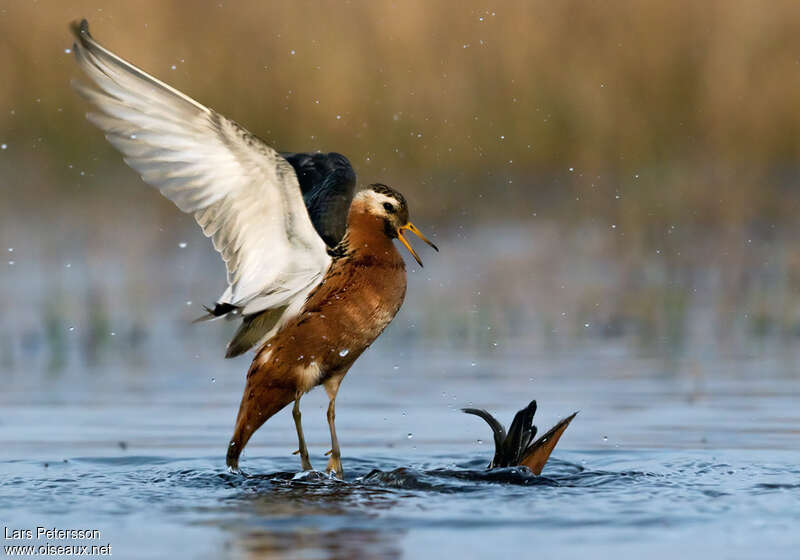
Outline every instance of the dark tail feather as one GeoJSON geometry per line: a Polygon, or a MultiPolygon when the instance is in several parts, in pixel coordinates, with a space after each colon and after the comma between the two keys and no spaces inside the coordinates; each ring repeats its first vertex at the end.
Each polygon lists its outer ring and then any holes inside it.
{"type": "Polygon", "coordinates": [[[202,306],[207,313],[191,322],[196,323],[211,321],[223,317],[230,318],[230,314],[237,314],[240,308],[228,303],[216,303],[213,309],[207,306],[202,306]]]}
{"type": "Polygon", "coordinates": [[[566,428],[579,412],[576,412],[571,415],[563,419],[526,449],[518,464],[528,467],[533,473],[539,475],[542,471],[549,457],[566,428]]]}

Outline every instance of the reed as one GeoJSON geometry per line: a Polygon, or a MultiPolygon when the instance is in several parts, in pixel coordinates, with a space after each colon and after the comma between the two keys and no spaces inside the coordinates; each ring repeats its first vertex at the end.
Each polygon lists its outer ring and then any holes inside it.
{"type": "Polygon", "coordinates": [[[378,1],[370,2],[85,2],[10,2],[0,11],[0,130],[7,149],[0,152],[0,175],[7,185],[15,177],[11,166],[33,166],[41,177],[16,194],[33,200],[92,199],[108,182],[83,180],[66,165],[92,170],[113,156],[101,136],[84,121],[85,106],[67,85],[78,74],[70,55],[67,22],[86,15],[96,35],[112,48],[181,89],[243,123],[281,149],[337,150],[349,154],[365,182],[380,179],[398,184],[426,206],[417,212],[452,219],[455,211],[468,211],[470,218],[527,217],[536,212],[570,220],[612,219],[646,235],[651,224],[664,225],[676,220],[714,226],[769,223],[794,219],[798,204],[797,161],[800,133],[800,4],[789,1],[689,1],[588,2],[508,1],[489,7],[483,2],[378,1]]]}

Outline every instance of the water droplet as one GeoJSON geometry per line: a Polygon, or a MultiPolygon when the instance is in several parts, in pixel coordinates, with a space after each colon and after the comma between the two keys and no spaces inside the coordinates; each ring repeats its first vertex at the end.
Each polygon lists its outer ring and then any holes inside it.
{"type": "Polygon", "coordinates": [[[608,441],[608,437],[607,436],[603,436],[603,442],[607,442],[608,441]]]}
{"type": "Polygon", "coordinates": [[[413,433],[408,433],[407,435],[407,439],[412,439],[413,437],[413,433]]]}
{"type": "Polygon", "coordinates": [[[215,377],[211,377],[211,383],[215,383],[216,382],[216,378],[215,377]]]}
{"type": "Polygon", "coordinates": [[[9,260],[8,263],[8,265],[12,266],[15,265],[15,261],[13,260],[9,260]]]}
{"type": "Polygon", "coordinates": [[[187,243],[185,242],[179,242],[178,246],[180,247],[178,248],[185,248],[187,247],[187,243]]]}
{"type": "Polygon", "coordinates": [[[294,55],[295,54],[295,50],[293,48],[290,52],[291,55],[294,55]]]}
{"type": "Polygon", "coordinates": [[[110,334],[110,336],[114,337],[117,334],[113,331],[111,331],[110,334]]]}
{"type": "Polygon", "coordinates": [[[399,371],[399,365],[395,365],[394,367],[393,365],[393,370],[397,371],[398,369],[399,371]]]}
{"type": "Polygon", "coordinates": [[[585,323],[584,326],[585,328],[589,328],[590,327],[590,323],[585,323]]]}
{"type": "Polygon", "coordinates": [[[8,146],[6,145],[8,144],[2,143],[4,144],[0,144],[0,149],[5,150],[6,150],[8,146]]]}
{"type": "Polygon", "coordinates": [[[71,268],[72,264],[71,266],[71,263],[65,263],[65,268],[71,268]]]}
{"type": "Polygon", "coordinates": [[[477,443],[478,445],[482,445],[483,444],[483,440],[479,439],[478,438],[477,443]]]}
{"type": "Polygon", "coordinates": [[[471,367],[475,367],[477,366],[476,362],[471,362],[471,367]]]}
{"type": "Polygon", "coordinates": [[[570,167],[569,170],[570,172],[574,172],[574,168],[572,167],[570,167]]]}
{"type": "Polygon", "coordinates": [[[172,64],[174,65],[171,65],[171,69],[174,70],[176,70],[176,65],[172,64]]]}
{"type": "Polygon", "coordinates": [[[70,54],[71,53],[71,49],[69,48],[65,48],[64,51],[66,54],[70,54]]]}
{"type": "Polygon", "coordinates": [[[349,349],[343,349],[339,351],[339,355],[340,357],[344,357],[348,355],[349,351],[349,349]]]}
{"type": "Polygon", "coordinates": [[[68,328],[69,332],[72,332],[76,329],[74,328],[76,327],[72,326],[68,328]]]}
{"type": "Polygon", "coordinates": [[[14,250],[14,248],[13,247],[9,247],[8,250],[8,252],[13,252],[14,250]]]}
{"type": "Polygon", "coordinates": [[[190,300],[188,300],[185,302],[186,306],[190,306],[192,305],[192,301],[190,300]]]}
{"type": "Polygon", "coordinates": [[[336,115],[336,119],[339,120],[341,119],[341,115],[336,115]]]}

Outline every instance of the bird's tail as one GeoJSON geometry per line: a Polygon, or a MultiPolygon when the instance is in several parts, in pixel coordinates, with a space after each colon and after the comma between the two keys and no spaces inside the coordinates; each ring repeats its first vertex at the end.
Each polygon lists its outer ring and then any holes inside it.
{"type": "Polygon", "coordinates": [[[216,303],[213,309],[207,306],[202,306],[207,313],[191,322],[196,323],[211,321],[224,317],[229,320],[238,316],[240,311],[240,308],[234,305],[227,303],[216,303]]]}
{"type": "Polygon", "coordinates": [[[242,322],[227,347],[225,358],[232,358],[240,355],[246,352],[263,340],[279,321],[285,311],[286,307],[280,307],[266,310],[255,314],[244,316],[242,322]]]}

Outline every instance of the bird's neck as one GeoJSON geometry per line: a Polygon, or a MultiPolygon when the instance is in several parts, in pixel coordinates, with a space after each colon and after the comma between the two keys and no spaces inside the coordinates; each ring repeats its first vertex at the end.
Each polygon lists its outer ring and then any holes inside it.
{"type": "Polygon", "coordinates": [[[360,256],[373,256],[380,260],[385,260],[394,262],[402,259],[386,229],[384,219],[366,212],[355,212],[351,210],[348,219],[347,229],[345,235],[337,246],[328,252],[335,258],[360,256]]]}

